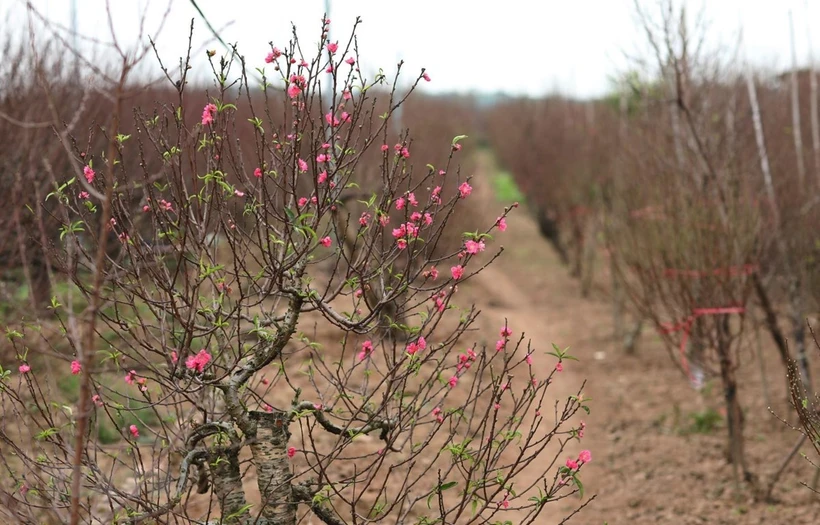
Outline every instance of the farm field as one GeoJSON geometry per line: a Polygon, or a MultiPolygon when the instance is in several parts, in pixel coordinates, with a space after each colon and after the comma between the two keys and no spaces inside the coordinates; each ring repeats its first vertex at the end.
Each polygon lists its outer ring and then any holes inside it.
{"type": "Polygon", "coordinates": [[[0,36],[0,414],[0,521],[17,525],[454,525],[811,524],[820,522],[820,84],[812,38],[814,6],[742,4],[737,40],[721,3],[694,10],[689,0],[614,0],[600,3],[595,21],[577,4],[549,0],[511,25],[502,23],[515,8],[495,12],[461,1],[407,5],[400,25],[388,3],[374,3],[358,13],[346,2],[259,4],[254,11],[236,2],[227,18],[202,0],[142,2],[31,0],[0,8],[11,30],[0,36]],[[768,67],[761,48],[791,61],[768,67]],[[532,58],[551,47],[564,51],[544,61],[532,58]]]}

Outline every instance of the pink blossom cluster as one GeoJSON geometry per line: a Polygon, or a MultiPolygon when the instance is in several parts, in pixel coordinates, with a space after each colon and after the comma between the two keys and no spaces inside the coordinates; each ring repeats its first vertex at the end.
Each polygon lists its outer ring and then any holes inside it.
{"type": "Polygon", "coordinates": [[[459,354],[458,358],[457,371],[460,372],[464,369],[470,369],[471,363],[476,360],[477,356],[476,352],[472,348],[468,348],[465,353],[459,354]]]}
{"type": "Polygon", "coordinates": [[[435,307],[438,312],[442,312],[446,309],[446,304],[445,299],[448,293],[444,290],[442,290],[436,293],[431,296],[431,300],[433,300],[435,307]]]}
{"type": "Polygon", "coordinates": [[[566,467],[572,471],[576,470],[582,465],[591,461],[591,452],[588,450],[582,450],[579,454],[577,460],[573,460],[572,458],[568,458],[566,462],[566,467]]]}
{"type": "Polygon", "coordinates": [[[500,329],[500,334],[501,338],[496,343],[496,351],[499,352],[506,349],[507,344],[512,333],[511,329],[506,325],[500,329]]]}
{"type": "Polygon", "coordinates": [[[360,361],[363,360],[371,354],[373,350],[373,345],[371,340],[367,340],[362,343],[362,348],[357,357],[360,361]]]}
{"type": "Polygon", "coordinates": [[[400,224],[399,228],[392,229],[392,235],[396,240],[396,244],[399,249],[403,249],[407,247],[408,241],[413,239],[418,238],[420,227],[412,221],[400,224]]]}
{"type": "Polygon", "coordinates": [[[147,384],[146,386],[147,378],[138,376],[135,370],[130,370],[126,375],[124,379],[129,385],[138,385],[143,392],[147,391],[147,384]]]}
{"type": "Polygon", "coordinates": [[[212,357],[210,353],[205,349],[201,349],[197,354],[189,356],[186,360],[185,364],[188,369],[194,371],[198,373],[202,373],[206,365],[211,361],[212,357]]]}
{"type": "Polygon", "coordinates": [[[416,341],[409,343],[406,347],[406,352],[411,355],[416,354],[417,352],[425,350],[427,347],[427,343],[424,337],[420,336],[416,341]]]}
{"type": "Polygon", "coordinates": [[[204,107],[201,119],[202,126],[212,125],[218,108],[215,104],[209,103],[204,107]]]}

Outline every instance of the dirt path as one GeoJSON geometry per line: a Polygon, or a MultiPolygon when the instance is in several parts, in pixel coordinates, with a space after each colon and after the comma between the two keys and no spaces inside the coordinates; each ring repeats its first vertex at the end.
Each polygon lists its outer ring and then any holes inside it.
{"type": "MultiPolygon", "coordinates": [[[[491,338],[506,321],[516,335],[523,332],[534,348],[534,367],[545,377],[558,361],[547,354],[554,344],[562,348],[570,347],[570,353],[583,361],[589,360],[598,349],[594,342],[605,340],[611,330],[610,322],[588,325],[583,321],[588,317],[601,318],[607,314],[608,306],[600,301],[581,299],[578,283],[569,278],[567,269],[561,265],[556,254],[540,236],[537,226],[522,207],[513,211],[507,219],[508,229],[504,232],[495,232],[493,241],[488,244],[488,252],[495,253],[501,246],[505,250],[497,260],[472,279],[458,302],[473,301],[481,311],[478,321],[479,333],[491,338]]],[[[565,361],[563,371],[557,374],[548,391],[549,407],[555,400],[563,404],[570,395],[577,394],[585,378],[576,361],[565,361]]],[[[480,157],[478,164],[476,199],[490,214],[504,207],[494,199],[487,183],[494,168],[489,157],[480,157]]],[[[578,498],[548,505],[536,523],[558,523],[581,502],[578,498]]],[[[540,479],[543,475],[545,466],[551,462],[558,448],[552,445],[545,453],[543,461],[539,461],[523,472],[517,483],[521,486],[540,479]]],[[[561,466],[567,458],[583,449],[593,450],[593,458],[597,455],[595,440],[585,436],[583,442],[570,444],[556,464],[561,466]]],[[[580,417],[590,428],[595,428],[601,415],[594,413],[580,417]]],[[[503,518],[519,523],[511,513],[505,513],[503,518]]],[[[586,486],[590,483],[588,474],[580,476],[586,486]]],[[[552,479],[554,468],[546,474],[552,479]]],[[[492,347],[493,340],[486,343],[492,347]]]]}

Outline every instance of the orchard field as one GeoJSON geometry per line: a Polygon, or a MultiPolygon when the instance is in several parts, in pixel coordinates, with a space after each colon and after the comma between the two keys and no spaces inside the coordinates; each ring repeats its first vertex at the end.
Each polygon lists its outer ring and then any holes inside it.
{"type": "Polygon", "coordinates": [[[260,49],[188,47],[179,63],[162,63],[147,36],[133,49],[112,45],[111,59],[55,60],[53,50],[72,45],[64,28],[30,6],[25,7],[44,40],[5,38],[0,66],[0,186],[4,209],[0,220],[0,518],[19,524],[101,523],[286,525],[305,524],[803,524],[817,523],[820,512],[820,402],[814,386],[820,374],[820,117],[817,71],[795,66],[783,73],[738,68],[727,53],[708,54],[700,44],[706,28],[670,2],[635,3],[638,27],[652,52],[616,78],[610,93],[601,98],[432,95],[423,89],[442,72],[387,67],[370,76],[355,32],[324,18],[260,49]],[[197,54],[207,60],[207,82],[193,65],[197,54]],[[264,68],[249,67],[251,53],[264,58],[264,68]],[[144,82],[146,67],[158,80],[144,82]]]}

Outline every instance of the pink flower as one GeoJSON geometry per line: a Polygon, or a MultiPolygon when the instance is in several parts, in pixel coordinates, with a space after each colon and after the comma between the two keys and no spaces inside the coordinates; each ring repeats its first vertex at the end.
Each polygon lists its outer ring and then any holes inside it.
{"type": "Polygon", "coordinates": [[[125,378],[125,382],[131,385],[133,385],[137,376],[136,377],[136,372],[135,370],[131,370],[126,374],[125,378]]]}
{"type": "Polygon", "coordinates": [[[441,201],[440,195],[442,190],[441,186],[436,186],[433,190],[431,196],[431,200],[435,203],[440,205],[441,201]]]}
{"type": "Polygon", "coordinates": [[[245,196],[245,193],[235,188],[234,193],[237,197],[241,197],[245,196]]]}
{"type": "Polygon", "coordinates": [[[588,450],[583,450],[579,453],[578,460],[579,462],[583,463],[587,463],[591,461],[591,452],[588,450]]]}
{"type": "Polygon", "coordinates": [[[401,250],[405,249],[407,247],[407,243],[408,244],[406,239],[402,238],[403,239],[398,239],[396,242],[397,247],[401,250]]]}
{"type": "Polygon", "coordinates": [[[499,352],[505,348],[506,346],[506,341],[504,340],[498,340],[496,343],[496,351],[499,352]]]}
{"type": "Polygon", "coordinates": [[[332,241],[330,237],[328,235],[320,240],[320,244],[327,248],[331,246],[332,241]]]}
{"type": "Polygon", "coordinates": [[[261,178],[263,175],[261,168],[256,168],[253,173],[256,178],[261,178]]]}
{"type": "Polygon", "coordinates": [[[85,191],[81,191],[78,195],[79,198],[83,200],[89,199],[89,193],[85,191]]]}
{"type": "Polygon", "coordinates": [[[171,353],[171,360],[173,364],[176,364],[178,361],[178,354],[176,350],[173,350],[171,353]]]}
{"type": "Polygon", "coordinates": [[[439,274],[438,269],[434,266],[428,271],[424,272],[424,277],[429,277],[434,280],[436,280],[439,274]]]}
{"type": "Polygon", "coordinates": [[[410,157],[410,153],[408,148],[404,147],[403,146],[400,153],[403,158],[408,158],[410,157]]]}
{"type": "Polygon", "coordinates": [[[419,203],[414,194],[415,193],[410,192],[407,196],[407,199],[410,205],[414,206],[412,207],[417,207],[419,203]]]}
{"type": "Polygon", "coordinates": [[[458,144],[453,145],[452,147],[453,151],[459,151],[462,149],[462,145],[457,143],[458,144]]]}
{"type": "Polygon", "coordinates": [[[580,425],[578,431],[578,436],[579,438],[583,438],[584,437],[584,433],[586,426],[585,422],[581,420],[580,425]]]}
{"type": "Polygon", "coordinates": [[[266,63],[270,63],[281,56],[281,52],[278,48],[274,47],[270,53],[266,56],[265,61],[266,63]]]}
{"type": "Polygon", "coordinates": [[[496,222],[496,226],[498,227],[499,231],[503,232],[507,229],[507,225],[506,220],[504,217],[499,217],[496,222]]]}
{"type": "Polygon", "coordinates": [[[93,181],[96,175],[93,169],[89,166],[84,166],[83,171],[85,178],[90,185],[93,181]]]}
{"type": "Polygon", "coordinates": [[[327,179],[328,175],[326,171],[321,171],[317,177],[317,182],[320,184],[324,183],[327,179]]]}
{"type": "Polygon", "coordinates": [[[297,161],[299,171],[302,172],[307,172],[308,168],[307,162],[300,158],[297,161]]]}
{"type": "Polygon", "coordinates": [[[435,407],[432,412],[432,414],[435,418],[438,423],[443,423],[444,419],[444,418],[442,414],[442,409],[439,407],[435,407]]]}
{"type": "Polygon", "coordinates": [[[570,470],[574,470],[578,469],[578,463],[570,458],[571,459],[567,459],[566,463],[566,467],[570,469],[570,470]]]}
{"type": "Polygon", "coordinates": [[[503,337],[509,337],[513,334],[512,333],[511,329],[507,326],[506,325],[500,329],[500,335],[503,337]]]}
{"type": "Polygon", "coordinates": [[[137,426],[133,424],[129,427],[130,434],[135,438],[139,438],[139,430],[137,426]]]}
{"type": "Polygon", "coordinates": [[[201,349],[196,355],[189,356],[186,360],[185,366],[190,370],[194,370],[199,373],[203,372],[205,366],[211,361],[212,357],[205,349],[201,349]]]}
{"type": "Polygon", "coordinates": [[[346,63],[351,66],[355,64],[355,60],[353,57],[349,57],[349,58],[345,60],[345,64],[346,63]]]}
{"type": "Polygon", "coordinates": [[[528,353],[525,359],[526,359],[526,363],[529,365],[532,365],[533,363],[532,354],[530,353],[528,353]]]}
{"type": "Polygon", "coordinates": [[[453,278],[457,280],[461,278],[463,276],[464,268],[460,265],[455,266],[451,267],[451,273],[453,278]]]}
{"type": "Polygon", "coordinates": [[[429,226],[430,225],[433,223],[433,218],[431,214],[429,213],[424,213],[424,217],[423,215],[425,225],[429,226]]]}
{"type": "Polygon", "coordinates": [[[459,378],[455,375],[448,380],[448,383],[450,388],[454,388],[457,385],[459,378]]]}
{"type": "Polygon", "coordinates": [[[76,360],[75,360],[70,363],[71,373],[74,375],[78,375],[81,371],[82,367],[80,362],[76,360]]]}
{"type": "Polygon", "coordinates": [[[382,152],[387,152],[389,150],[389,146],[387,144],[383,144],[380,149],[381,149],[382,152]]]}
{"type": "Polygon", "coordinates": [[[296,451],[295,447],[289,447],[287,450],[287,452],[288,458],[292,458],[295,456],[296,452],[296,451]]]}
{"type": "Polygon", "coordinates": [[[359,219],[359,222],[361,226],[366,226],[371,218],[371,214],[367,213],[368,212],[363,212],[359,219]]]}
{"type": "Polygon", "coordinates": [[[301,93],[301,89],[299,85],[295,82],[291,82],[288,87],[287,89],[287,93],[288,95],[291,99],[295,98],[301,93]]]}
{"type": "Polygon", "coordinates": [[[306,206],[308,202],[308,200],[306,197],[302,197],[298,200],[297,204],[299,208],[300,207],[301,208],[306,206]]]}
{"type": "Polygon", "coordinates": [[[31,369],[30,365],[24,363],[19,366],[18,369],[21,374],[27,374],[31,369]]]}
{"type": "Polygon", "coordinates": [[[362,343],[362,349],[358,355],[358,358],[360,361],[365,359],[373,350],[373,345],[371,340],[367,340],[362,343]]]}
{"type": "Polygon", "coordinates": [[[332,54],[337,52],[338,48],[338,43],[328,43],[327,46],[326,45],[328,51],[332,54]]]}
{"type": "Polygon", "coordinates": [[[396,200],[395,204],[396,210],[402,210],[405,206],[406,200],[402,197],[400,197],[396,200]]]}
{"type": "Polygon", "coordinates": [[[212,104],[207,104],[203,110],[201,122],[203,126],[212,124],[214,120],[214,117],[217,111],[216,105],[212,104]]]}
{"type": "Polygon", "coordinates": [[[465,198],[470,195],[472,191],[472,188],[466,181],[459,186],[459,191],[461,198],[465,198]]]}
{"type": "Polygon", "coordinates": [[[425,81],[430,82],[431,80],[430,76],[425,72],[422,76],[422,77],[425,81]]]}
{"type": "Polygon", "coordinates": [[[558,372],[562,372],[563,370],[563,366],[560,362],[556,364],[555,369],[558,372]]]}
{"type": "Polygon", "coordinates": [[[96,406],[101,407],[103,406],[103,403],[99,395],[97,394],[95,394],[92,398],[92,400],[95,404],[96,406]]]}
{"type": "Polygon", "coordinates": [[[465,242],[465,250],[470,254],[476,254],[485,250],[485,245],[484,241],[477,241],[469,240],[465,242]]]}
{"type": "Polygon", "coordinates": [[[348,100],[352,99],[352,94],[350,90],[349,89],[345,89],[343,92],[343,98],[344,100],[348,100]]]}
{"type": "Polygon", "coordinates": [[[502,508],[506,509],[509,508],[510,503],[508,499],[505,496],[505,499],[499,504],[502,508]]]}
{"type": "Polygon", "coordinates": [[[379,222],[382,227],[386,226],[390,221],[390,219],[389,215],[384,214],[379,216],[379,222]]]}

